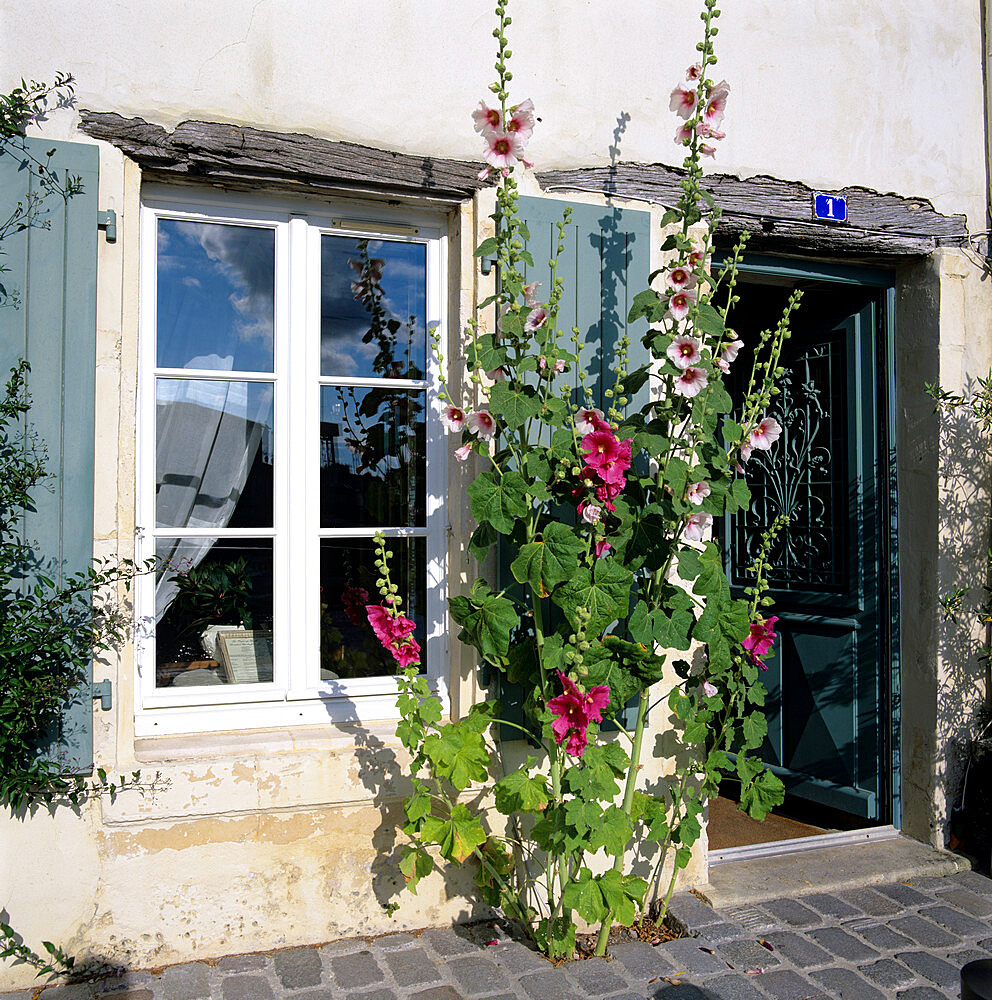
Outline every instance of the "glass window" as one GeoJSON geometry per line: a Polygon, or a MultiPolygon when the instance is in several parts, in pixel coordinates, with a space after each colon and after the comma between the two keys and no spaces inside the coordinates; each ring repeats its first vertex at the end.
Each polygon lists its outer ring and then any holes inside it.
{"type": "Polygon", "coordinates": [[[155,571],[140,583],[142,704],[137,721],[139,733],[203,728],[208,722],[255,725],[266,702],[268,724],[394,716],[396,663],[377,641],[366,619],[366,604],[378,603],[373,535],[379,529],[390,538],[391,566],[431,677],[439,675],[440,591],[443,548],[438,470],[443,464],[426,330],[440,310],[438,235],[395,238],[368,232],[349,235],[324,216],[190,209],[149,200],[143,224],[143,346],[140,516],[144,554],[156,557],[155,571]]]}

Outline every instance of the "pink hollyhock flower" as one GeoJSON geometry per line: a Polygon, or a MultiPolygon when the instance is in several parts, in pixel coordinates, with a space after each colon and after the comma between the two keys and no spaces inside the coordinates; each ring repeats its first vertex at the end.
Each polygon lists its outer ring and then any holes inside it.
{"type": "Polygon", "coordinates": [[[696,90],[687,88],[680,84],[671,92],[670,103],[670,110],[678,114],[682,119],[687,120],[691,117],[696,107],[697,101],[697,94],[696,90]]]}
{"type": "Polygon", "coordinates": [[[536,294],[537,289],[540,285],[540,282],[535,281],[523,287],[522,291],[525,305],[530,307],[534,307],[538,305],[536,294]]]}
{"type": "Polygon", "coordinates": [[[726,138],[726,133],[710,125],[704,121],[700,121],[696,127],[696,134],[701,138],[708,138],[715,141],[719,141],[726,138]]]}
{"type": "Polygon", "coordinates": [[[691,366],[696,365],[701,359],[699,340],[686,335],[681,335],[674,338],[666,351],[667,355],[678,368],[684,370],[691,366]]]}
{"type": "Polygon", "coordinates": [[[696,278],[691,271],[684,267],[680,266],[676,266],[666,273],[665,280],[667,287],[676,292],[694,286],[696,278]]]}
{"type": "Polygon", "coordinates": [[[604,539],[598,539],[595,545],[594,554],[596,559],[602,558],[612,549],[612,545],[604,539]]]}
{"type": "Polygon", "coordinates": [[[697,81],[702,75],[702,66],[699,62],[689,67],[686,72],[686,80],[689,82],[697,81]]]}
{"type": "Polygon", "coordinates": [[[688,314],[691,304],[696,298],[696,291],[692,288],[684,288],[670,297],[668,305],[668,312],[675,319],[679,321],[685,319],[688,314]]]}
{"type": "Polygon", "coordinates": [[[777,637],[774,627],[778,620],[777,616],[751,623],[749,634],[741,643],[742,647],[747,651],[753,663],[763,669],[767,670],[767,666],[758,658],[767,654],[772,648],[777,637]]]}
{"type": "Polygon", "coordinates": [[[480,181],[484,181],[488,179],[493,172],[493,168],[488,165],[482,169],[478,172],[477,176],[480,181]]]}
{"type": "MultiPolygon", "coordinates": [[[[741,461],[745,462],[750,459],[752,452],[752,445],[745,443],[741,445],[739,453],[741,461]]],[[[738,470],[743,472],[743,468],[738,470]]]]}
{"type": "Polygon", "coordinates": [[[546,358],[543,355],[538,358],[538,366],[540,371],[544,371],[547,366],[546,358]]]}
{"type": "Polygon", "coordinates": [[[527,316],[524,326],[525,332],[532,332],[543,326],[549,315],[548,310],[542,306],[538,306],[530,311],[527,316]]]}
{"type": "Polygon", "coordinates": [[[693,248],[690,252],[687,264],[689,268],[695,267],[703,261],[705,256],[705,246],[694,240],[692,243],[693,248]]]}
{"type": "Polygon", "coordinates": [[[774,418],[766,417],[751,432],[749,436],[750,447],[760,450],[769,450],[782,434],[782,427],[774,418]]]}
{"type": "Polygon", "coordinates": [[[702,685],[704,693],[708,697],[713,697],[718,694],[718,690],[715,685],[708,681],[704,681],[702,685]]]}
{"type": "Polygon", "coordinates": [[[505,374],[502,367],[499,367],[485,373],[490,380],[494,382],[498,382],[505,381],[505,374]]]}
{"type": "Polygon", "coordinates": [[[478,109],[472,112],[475,130],[487,138],[495,134],[502,129],[502,120],[500,110],[495,108],[490,108],[480,100],[478,109]]]}
{"type": "Polygon", "coordinates": [[[487,146],[484,157],[490,167],[508,169],[518,159],[524,144],[517,133],[496,132],[485,137],[487,146]]]}
{"type": "Polygon", "coordinates": [[[705,143],[701,143],[698,148],[701,155],[711,157],[715,157],[716,147],[705,143]]]}
{"type": "Polygon", "coordinates": [[[553,369],[556,374],[561,374],[565,371],[566,367],[566,363],[563,359],[559,359],[554,362],[553,369]]]}
{"type": "Polygon", "coordinates": [[[620,444],[611,430],[598,430],[584,436],[581,443],[584,454],[586,465],[598,471],[606,469],[620,455],[620,444]]]}
{"type": "Polygon", "coordinates": [[[586,435],[598,430],[602,430],[611,431],[610,425],[605,421],[603,412],[598,409],[591,409],[580,409],[576,414],[574,420],[576,431],[582,435],[586,435]]]}
{"type": "Polygon", "coordinates": [[[693,133],[692,126],[687,122],[682,122],[677,128],[674,141],[678,144],[683,144],[691,140],[693,133]]]}
{"type": "Polygon", "coordinates": [[[707,374],[704,369],[696,367],[687,367],[675,381],[673,389],[676,393],[689,398],[697,396],[708,384],[707,374]]]}
{"type": "Polygon", "coordinates": [[[587,728],[591,722],[602,722],[602,710],[609,704],[609,688],[604,685],[594,686],[589,692],[583,693],[562,671],[557,672],[563,688],[563,693],[549,701],[547,707],[555,717],[552,723],[552,728],[556,742],[559,746],[568,738],[567,753],[581,757],[587,742],[587,728]]]}
{"type": "Polygon", "coordinates": [[[453,405],[448,405],[443,410],[441,416],[441,421],[446,430],[450,432],[459,432],[463,430],[466,422],[466,415],[462,409],[453,405]]]}
{"type": "Polygon", "coordinates": [[[714,86],[709,95],[703,114],[703,120],[712,128],[719,127],[723,120],[730,89],[728,84],[725,80],[714,86]]]}
{"type": "Polygon", "coordinates": [[[722,352],[722,356],[727,362],[731,362],[735,361],[741,349],[745,346],[743,341],[739,339],[734,339],[725,346],[722,352]]]}
{"type": "Polygon", "coordinates": [[[455,449],[454,456],[461,462],[465,462],[472,452],[472,445],[469,443],[455,449]]]}
{"type": "Polygon", "coordinates": [[[476,434],[481,439],[489,440],[495,435],[496,427],[494,419],[487,410],[480,410],[469,414],[466,421],[469,431],[476,434]]]}
{"type": "Polygon", "coordinates": [[[594,504],[581,504],[579,512],[583,520],[588,524],[593,525],[600,521],[602,514],[602,508],[594,504]]]}
{"type": "Polygon", "coordinates": [[[713,359],[713,363],[723,374],[729,374],[730,370],[730,365],[728,361],[721,357],[713,359]]]}
{"type": "Polygon", "coordinates": [[[711,494],[711,488],[707,481],[700,481],[691,484],[688,488],[687,493],[687,499],[692,503],[696,505],[701,505],[706,498],[711,494]]]}
{"type": "Polygon", "coordinates": [[[698,512],[690,515],[684,528],[682,534],[683,539],[687,541],[702,541],[705,532],[712,527],[713,521],[713,516],[705,512],[698,512]]]}
{"type": "Polygon", "coordinates": [[[516,133],[522,142],[527,142],[532,136],[535,125],[534,106],[531,98],[509,109],[506,129],[507,133],[516,133]]]}

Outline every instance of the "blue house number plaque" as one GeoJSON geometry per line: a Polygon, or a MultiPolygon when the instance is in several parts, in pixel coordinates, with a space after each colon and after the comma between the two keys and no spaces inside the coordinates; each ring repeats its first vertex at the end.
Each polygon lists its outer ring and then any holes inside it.
{"type": "Polygon", "coordinates": [[[813,192],[813,217],[817,220],[833,222],[847,222],[847,212],[846,197],[841,195],[813,192]]]}

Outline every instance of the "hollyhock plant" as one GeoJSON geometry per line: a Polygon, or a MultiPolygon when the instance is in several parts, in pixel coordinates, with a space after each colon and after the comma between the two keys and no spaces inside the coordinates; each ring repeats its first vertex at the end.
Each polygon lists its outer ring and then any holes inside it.
{"type": "Polygon", "coordinates": [[[568,677],[559,671],[558,676],[563,688],[562,694],[548,701],[547,706],[554,717],[552,728],[556,742],[560,745],[568,738],[567,753],[581,757],[587,744],[587,729],[590,723],[602,721],[602,711],[609,704],[609,687],[604,685],[593,686],[588,692],[583,691],[568,677]]]}
{"type": "MultiPolygon", "coordinates": [[[[412,890],[438,863],[474,864],[481,897],[529,930],[535,945],[554,960],[575,954],[575,914],[600,927],[595,952],[604,955],[612,922],[628,924],[654,904],[662,916],[694,847],[707,796],[731,773],[740,779],[742,808],[757,819],[780,799],[781,785],[755,754],[762,692],[745,643],[763,613],[768,534],[758,539],[746,598],[730,590],[714,518],[732,514],[745,531],[761,532],[746,480],[734,470],[752,449],[775,432],[769,421],[786,323],[775,325],[754,344],[749,389],[736,406],[723,381],[741,346],[729,320],[743,247],[740,243],[719,266],[707,267],[719,214],[706,191],[701,162],[722,137],[728,87],[711,83],[716,0],[703,0],[705,33],[696,64],[670,95],[685,158],[677,204],[665,208],[657,285],[627,297],[614,335],[607,336],[595,301],[574,295],[577,276],[567,248],[586,237],[566,203],[548,252],[535,253],[515,164],[526,163],[524,145],[539,124],[530,101],[515,103],[509,89],[506,0],[499,0],[494,111],[481,103],[473,121],[487,148],[486,175],[495,175],[491,220],[474,258],[498,263],[467,326],[466,342],[431,340],[438,371],[447,372],[442,345],[476,398],[463,411],[465,440],[456,457],[480,456],[466,499],[476,529],[464,541],[466,563],[452,566],[448,606],[452,627],[489,678],[485,700],[450,717],[425,676],[409,667],[399,678],[399,739],[409,753],[412,794],[404,801],[409,839],[400,867],[412,890]],[[677,752],[647,770],[647,756],[658,753],[657,731],[674,716],[681,724],[667,730],[677,752]],[[626,739],[603,739],[596,728],[614,722],[626,739]],[[654,866],[644,879],[628,865],[634,855],[654,866]],[[504,756],[493,744],[529,738],[504,756]],[[512,718],[497,718],[507,697],[514,699],[512,718]],[[647,727],[648,705],[668,701],[647,727]],[[654,777],[662,776],[670,793],[654,795],[654,777]],[[538,301],[538,278],[549,291],[538,301]]],[[[441,381],[442,405],[458,408],[441,381]]]]}
{"type": "Polygon", "coordinates": [[[760,658],[770,652],[777,637],[774,627],[778,620],[777,615],[751,623],[748,636],[741,642],[741,646],[747,651],[752,662],[764,670],[768,668],[760,658]]]}
{"type": "Polygon", "coordinates": [[[467,443],[454,450],[454,455],[459,462],[466,462],[472,452],[472,444],[467,443]]]}

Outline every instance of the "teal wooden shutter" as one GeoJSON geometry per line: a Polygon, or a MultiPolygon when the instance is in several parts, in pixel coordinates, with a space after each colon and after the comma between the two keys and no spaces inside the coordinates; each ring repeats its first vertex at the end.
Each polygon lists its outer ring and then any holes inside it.
{"type": "MultiPolygon", "coordinates": [[[[572,212],[564,237],[564,250],[558,261],[558,275],[565,283],[559,314],[559,328],[565,333],[563,346],[569,351],[572,327],[580,329],[580,364],[585,371],[595,407],[608,411],[610,400],[604,393],[613,386],[614,349],[625,331],[631,342],[628,352],[628,371],[632,371],[648,362],[647,352],[640,341],[648,326],[643,318],[630,325],[626,320],[635,294],[648,287],[650,252],[650,216],[648,212],[522,196],[519,211],[531,234],[526,246],[534,258],[534,268],[526,268],[526,280],[542,282],[536,297],[545,302],[551,292],[550,261],[558,242],[558,225],[567,206],[572,212]]],[[[500,587],[513,583],[508,567],[513,558],[503,540],[500,546],[500,587]]],[[[514,722],[519,719],[519,690],[515,712],[513,703],[514,691],[504,691],[504,716],[514,722]]],[[[628,728],[635,724],[636,703],[626,707],[622,721],[628,728]]],[[[631,399],[627,410],[638,408],[648,398],[646,389],[631,399]]],[[[574,403],[585,405],[578,395],[579,381],[576,373],[574,403]]],[[[515,730],[505,729],[503,739],[513,739],[515,730]]]]}
{"type": "MultiPolygon", "coordinates": [[[[26,167],[30,154],[60,176],[79,176],[83,189],[66,201],[56,193],[43,200],[38,223],[5,239],[1,261],[7,269],[0,280],[17,301],[0,306],[0,368],[4,376],[23,356],[32,364],[28,382],[33,403],[28,419],[47,450],[47,470],[54,478],[54,491],[35,490],[36,511],[26,516],[22,529],[24,539],[38,542],[38,550],[48,562],[46,575],[57,581],[88,566],[92,560],[93,506],[98,151],[94,145],[20,138],[4,146],[0,161],[0,212],[6,219],[18,204],[42,193],[36,172],[26,167]]],[[[77,693],[57,732],[46,734],[44,753],[58,756],[80,771],[92,768],[92,698],[90,677],[77,693]]]]}

